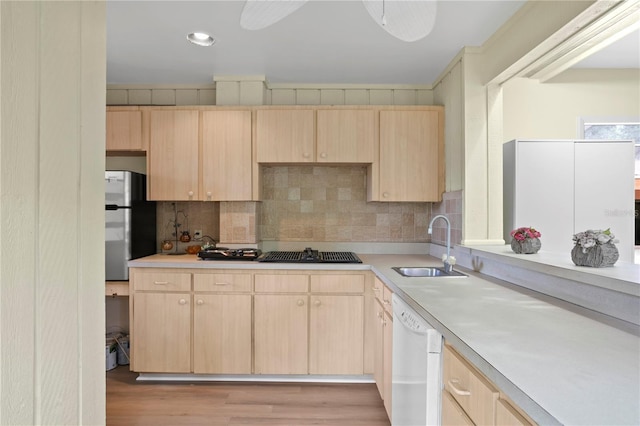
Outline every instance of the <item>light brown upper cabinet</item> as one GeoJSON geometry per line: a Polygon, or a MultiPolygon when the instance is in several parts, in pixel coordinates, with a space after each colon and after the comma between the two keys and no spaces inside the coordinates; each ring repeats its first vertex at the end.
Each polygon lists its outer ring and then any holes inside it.
{"type": "Polygon", "coordinates": [[[258,163],[306,163],[315,161],[314,147],[315,131],[315,111],[311,109],[273,110],[265,110],[261,109],[256,111],[256,159],[258,163]]]}
{"type": "Polygon", "coordinates": [[[316,162],[323,163],[372,163],[375,159],[374,154],[377,144],[376,121],[376,111],[372,110],[320,109],[317,113],[317,139],[316,162]]]}
{"type": "Polygon", "coordinates": [[[252,200],[252,176],[251,111],[202,111],[202,143],[201,162],[203,182],[200,190],[199,199],[206,201],[216,200],[231,201],[252,200]]]}
{"type": "Polygon", "coordinates": [[[194,200],[198,198],[199,186],[199,111],[191,110],[151,110],[150,115],[150,144],[148,156],[148,199],[153,200],[180,201],[194,200]]]}
{"type": "Polygon", "coordinates": [[[369,194],[369,201],[417,202],[429,202],[440,201],[444,188],[444,147],[442,110],[380,110],[380,131],[379,186],[369,194]]]}
{"type": "Polygon", "coordinates": [[[142,132],[142,112],[139,110],[107,110],[106,115],[106,151],[145,151],[146,149],[143,143],[142,132]]]}

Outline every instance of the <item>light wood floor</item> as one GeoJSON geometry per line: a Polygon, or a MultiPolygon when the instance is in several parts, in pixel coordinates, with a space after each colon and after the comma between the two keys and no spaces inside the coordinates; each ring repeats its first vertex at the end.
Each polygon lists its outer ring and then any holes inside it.
{"type": "Polygon", "coordinates": [[[225,383],[213,382],[199,383],[167,382],[135,382],[137,375],[128,371],[128,366],[121,366],[107,372],[107,396],[106,401],[107,425],[312,425],[353,426],[359,425],[374,426],[390,424],[378,393],[375,384],[225,383]]]}

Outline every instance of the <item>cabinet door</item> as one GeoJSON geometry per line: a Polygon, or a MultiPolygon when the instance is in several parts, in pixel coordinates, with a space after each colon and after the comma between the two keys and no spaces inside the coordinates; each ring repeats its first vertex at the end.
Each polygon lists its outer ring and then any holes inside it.
{"type": "Polygon", "coordinates": [[[199,161],[198,162],[199,146],[198,111],[182,110],[157,110],[151,111],[150,122],[150,144],[148,156],[148,176],[149,186],[148,199],[153,200],[184,201],[197,199],[198,193],[199,161]]]}
{"type": "Polygon", "coordinates": [[[206,201],[216,200],[227,201],[252,200],[252,156],[251,133],[251,111],[203,111],[202,116],[202,147],[201,162],[203,181],[200,193],[200,199],[206,201]]]}
{"type": "Polygon", "coordinates": [[[439,111],[380,111],[380,129],[379,192],[377,201],[409,202],[414,201],[440,201],[444,187],[443,149],[441,148],[439,111]]]}
{"type": "Polygon", "coordinates": [[[143,151],[142,132],[142,115],[141,111],[107,111],[106,116],[106,151],[143,151]]]}
{"type": "Polygon", "coordinates": [[[373,317],[375,334],[374,343],[374,379],[381,397],[384,398],[384,323],[385,319],[384,314],[384,310],[381,304],[377,299],[374,302],[374,319],[373,317]]]}
{"type": "Polygon", "coordinates": [[[197,374],[251,374],[251,332],[252,328],[251,309],[251,294],[230,294],[226,295],[196,294],[194,298],[194,322],[193,329],[194,335],[193,372],[197,374]]]}
{"type": "Polygon", "coordinates": [[[302,163],[315,161],[314,155],[315,129],[314,110],[257,110],[256,115],[256,135],[257,163],[302,163]]]}
{"type": "Polygon", "coordinates": [[[191,373],[191,295],[187,293],[135,293],[133,301],[133,328],[134,334],[132,338],[132,370],[138,372],[181,373],[191,373]]]}
{"type": "Polygon", "coordinates": [[[389,419],[392,419],[391,405],[392,403],[392,353],[393,331],[393,320],[390,313],[385,312],[384,315],[383,328],[384,339],[383,362],[383,395],[384,405],[388,415],[389,419]]]}
{"type": "Polygon", "coordinates": [[[358,295],[312,295],[310,310],[309,374],[363,374],[364,328],[364,296],[358,295]]]}
{"type": "Polygon", "coordinates": [[[308,374],[308,295],[254,295],[254,374],[308,374]]]}
{"type": "Polygon", "coordinates": [[[374,159],[374,152],[377,139],[375,121],[376,113],[372,110],[317,110],[317,162],[338,163],[372,163],[374,159]]]}
{"type": "Polygon", "coordinates": [[[511,241],[510,231],[518,227],[532,226],[541,231],[545,250],[569,254],[573,245],[572,241],[574,218],[574,141],[518,141],[515,146],[514,158],[505,158],[505,162],[510,162],[513,175],[505,174],[505,180],[511,180],[516,183],[505,195],[505,221],[509,226],[504,232],[507,243],[511,241]]]}
{"type": "MultiPolygon", "coordinates": [[[[609,228],[619,241],[617,244],[620,261],[633,263],[635,254],[635,224],[633,215],[635,154],[633,143],[623,141],[589,142],[575,142],[575,178],[574,233],[580,232],[590,229],[605,229],[609,228]],[[599,169],[607,163],[606,171],[599,169]]],[[[566,239],[571,242],[571,235],[565,230],[566,239]]]]}

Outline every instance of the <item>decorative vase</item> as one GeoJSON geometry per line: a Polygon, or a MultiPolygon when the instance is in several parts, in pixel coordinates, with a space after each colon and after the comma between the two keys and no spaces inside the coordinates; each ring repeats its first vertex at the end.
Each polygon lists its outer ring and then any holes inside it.
{"type": "Polygon", "coordinates": [[[576,244],[571,251],[572,260],[576,266],[600,267],[606,267],[613,266],[619,257],[619,253],[615,244],[609,242],[604,244],[598,244],[583,251],[582,246],[576,244]]]}
{"type": "Polygon", "coordinates": [[[527,238],[523,240],[519,241],[514,238],[511,242],[511,247],[514,252],[518,254],[532,254],[536,253],[540,250],[541,246],[541,242],[539,238],[527,238]]]}

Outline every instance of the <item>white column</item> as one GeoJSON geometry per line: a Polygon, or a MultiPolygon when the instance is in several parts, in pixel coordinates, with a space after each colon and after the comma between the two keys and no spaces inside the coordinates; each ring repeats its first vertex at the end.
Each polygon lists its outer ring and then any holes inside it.
{"type": "Polygon", "coordinates": [[[0,424],[105,424],[104,324],[104,154],[106,73],[105,2],[0,2],[1,35],[0,138],[0,334],[0,424]]]}

